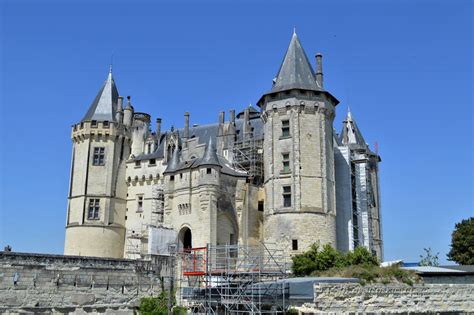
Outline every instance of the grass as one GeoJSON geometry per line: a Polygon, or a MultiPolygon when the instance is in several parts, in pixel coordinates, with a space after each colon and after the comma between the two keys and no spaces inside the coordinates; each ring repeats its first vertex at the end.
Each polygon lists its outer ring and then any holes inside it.
{"type": "Polygon", "coordinates": [[[418,275],[414,271],[401,269],[399,266],[382,267],[371,265],[353,265],[355,266],[340,267],[336,267],[323,271],[316,271],[311,274],[313,276],[357,278],[361,279],[360,283],[363,285],[371,283],[381,283],[385,284],[394,283],[404,283],[411,286],[415,283],[417,283],[421,281],[418,275]]]}

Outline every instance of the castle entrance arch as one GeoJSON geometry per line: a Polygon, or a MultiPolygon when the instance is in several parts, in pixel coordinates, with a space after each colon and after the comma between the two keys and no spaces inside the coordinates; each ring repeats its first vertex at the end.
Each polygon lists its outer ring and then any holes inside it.
{"type": "Polygon", "coordinates": [[[191,229],[187,227],[184,227],[180,230],[179,235],[179,244],[181,249],[188,249],[192,248],[192,234],[191,229]]]}

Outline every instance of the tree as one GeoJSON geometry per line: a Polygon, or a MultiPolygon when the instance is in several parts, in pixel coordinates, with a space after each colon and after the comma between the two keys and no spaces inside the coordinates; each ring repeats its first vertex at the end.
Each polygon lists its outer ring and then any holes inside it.
{"type": "Polygon", "coordinates": [[[458,223],[456,223],[455,228],[452,234],[451,249],[447,255],[448,259],[462,265],[470,265],[474,264],[474,217],[470,217],[469,219],[465,219],[458,223]]]}
{"type": "Polygon", "coordinates": [[[419,265],[422,266],[439,266],[439,261],[438,263],[439,256],[439,252],[435,255],[432,254],[432,252],[431,248],[424,248],[425,253],[425,257],[424,255],[420,255],[420,260],[419,265]]]}

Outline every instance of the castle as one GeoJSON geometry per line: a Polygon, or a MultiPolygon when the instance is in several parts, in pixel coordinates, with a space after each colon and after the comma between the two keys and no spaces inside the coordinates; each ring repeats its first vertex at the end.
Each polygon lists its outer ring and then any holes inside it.
{"type": "Polygon", "coordinates": [[[357,246],[365,246],[379,257],[383,258],[378,171],[380,157],[369,148],[350,112],[345,119],[339,136],[334,130],[333,123],[338,100],[323,88],[322,54],[316,54],[316,71],[311,65],[297,35],[293,34],[290,44],[270,91],[264,93],[257,103],[258,109],[250,106],[237,113],[231,109],[228,121],[222,111],[216,124],[190,126],[190,113],[184,113],[184,128],[161,131],[161,119],[157,117],[154,133],[151,129],[150,114],[136,112],[129,96],[124,106],[111,72],[82,120],[71,127],[73,143],[65,243],[65,255],[91,256],[140,259],[155,254],[166,254],[170,243],[177,243],[180,248],[200,247],[209,244],[233,244],[254,245],[261,242],[278,244],[289,256],[304,251],[313,243],[330,244],[342,251],[352,250],[357,246]]]}

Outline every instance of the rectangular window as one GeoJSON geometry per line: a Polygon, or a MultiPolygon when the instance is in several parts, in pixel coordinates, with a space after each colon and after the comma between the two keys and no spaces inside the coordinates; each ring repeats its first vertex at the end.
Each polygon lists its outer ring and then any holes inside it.
{"type": "Polygon", "coordinates": [[[140,161],[135,161],[135,167],[140,167],[141,163],[140,161]]]}
{"type": "Polygon", "coordinates": [[[294,239],[292,241],[292,250],[298,250],[298,240],[294,239]]]}
{"type": "Polygon", "coordinates": [[[174,175],[171,175],[170,177],[170,181],[174,181],[174,175]]]}
{"type": "Polygon", "coordinates": [[[283,168],[283,173],[290,173],[290,164],[289,153],[284,153],[282,154],[283,168]]]}
{"type": "Polygon", "coordinates": [[[264,201],[258,201],[258,211],[264,211],[264,201]]]}
{"type": "Polygon", "coordinates": [[[283,207],[291,207],[291,186],[283,186],[283,207]]]}
{"type": "Polygon", "coordinates": [[[93,165],[98,166],[103,166],[105,163],[105,148],[103,147],[96,147],[94,148],[93,161],[93,165]]]}
{"type": "Polygon", "coordinates": [[[282,123],[282,137],[290,137],[290,125],[289,120],[283,120],[282,123]]]}
{"type": "Polygon", "coordinates": [[[99,218],[100,203],[100,199],[89,199],[88,216],[86,217],[90,220],[98,220],[99,218]]]}
{"type": "Polygon", "coordinates": [[[92,120],[91,123],[91,127],[95,127],[93,128],[97,127],[97,121],[96,120],[92,120]]]}
{"type": "Polygon", "coordinates": [[[149,161],[149,165],[156,165],[156,159],[150,159],[149,161]]]}
{"type": "Polygon", "coordinates": [[[211,168],[207,168],[206,171],[207,174],[211,174],[212,172],[211,168]]]}
{"type": "Polygon", "coordinates": [[[104,121],[103,124],[103,128],[108,128],[109,126],[109,121],[104,121]]]}
{"type": "Polygon", "coordinates": [[[138,195],[137,198],[137,211],[139,212],[143,211],[143,197],[142,195],[138,195]]]}

